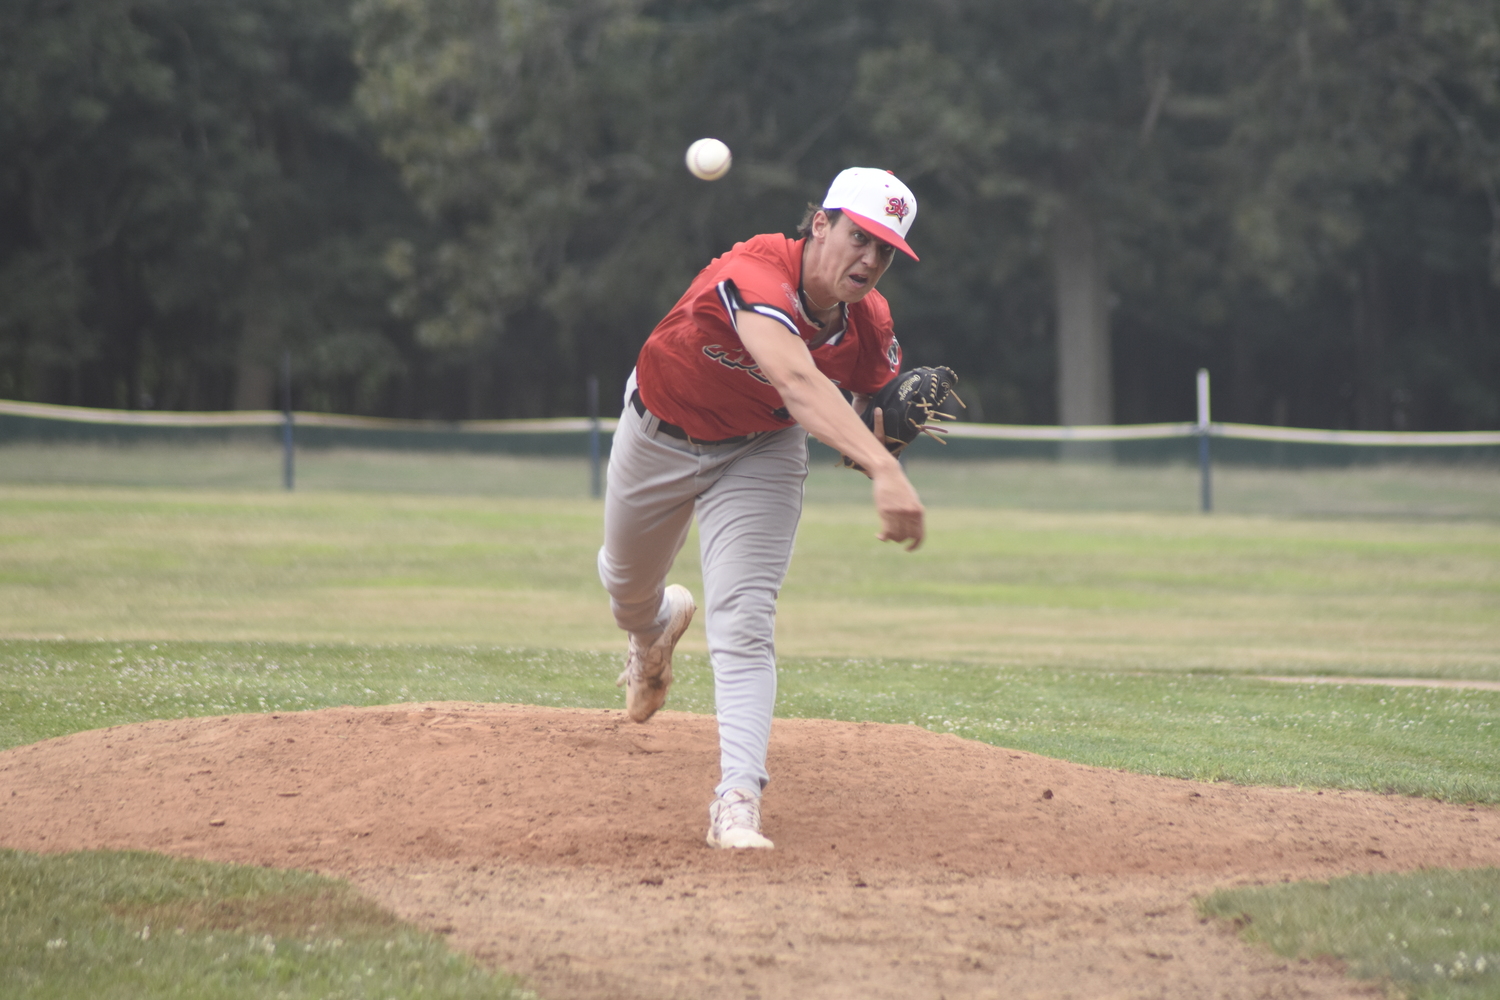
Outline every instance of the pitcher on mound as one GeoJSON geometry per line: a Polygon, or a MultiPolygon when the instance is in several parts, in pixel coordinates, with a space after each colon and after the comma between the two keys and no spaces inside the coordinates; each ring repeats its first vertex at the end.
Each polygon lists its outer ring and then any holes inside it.
{"type": "Polygon", "coordinates": [[[820,206],[809,206],[795,240],[776,234],[754,236],[708,264],[648,338],[625,388],[625,403],[609,459],[604,538],[597,565],[618,626],[629,633],[628,659],[618,682],[625,687],[627,716],[643,724],[665,703],[672,678],[672,652],[696,611],[693,595],[665,578],[696,514],[699,526],[706,626],[721,746],[721,780],[709,809],[708,844],[725,848],[771,848],[761,830],[760,801],[769,779],[766,761],[777,684],[774,642],[776,599],[791,557],[807,471],[807,433],[841,452],[870,475],[881,540],[920,546],[924,536],[924,508],[896,458],[860,418],[870,396],[898,375],[901,358],[886,300],[874,289],[898,250],[917,260],[905,239],[918,210],[912,191],[885,169],[851,168],[837,175],[820,206]]]}

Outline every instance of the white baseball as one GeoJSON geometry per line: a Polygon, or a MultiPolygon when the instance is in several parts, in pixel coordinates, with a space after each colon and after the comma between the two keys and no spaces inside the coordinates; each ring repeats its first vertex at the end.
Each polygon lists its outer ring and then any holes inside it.
{"type": "Polygon", "coordinates": [[[715,138],[702,138],[692,143],[687,150],[685,160],[689,171],[702,180],[713,181],[722,177],[729,171],[732,160],[731,152],[725,143],[715,138]]]}

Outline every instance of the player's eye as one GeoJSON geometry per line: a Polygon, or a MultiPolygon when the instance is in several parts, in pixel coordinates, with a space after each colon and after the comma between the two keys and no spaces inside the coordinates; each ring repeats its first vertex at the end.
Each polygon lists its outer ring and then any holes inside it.
{"type": "Polygon", "coordinates": [[[858,229],[851,230],[853,242],[859,247],[863,248],[874,242],[877,246],[877,255],[884,260],[890,260],[895,250],[894,246],[885,242],[876,240],[868,234],[858,229]]]}

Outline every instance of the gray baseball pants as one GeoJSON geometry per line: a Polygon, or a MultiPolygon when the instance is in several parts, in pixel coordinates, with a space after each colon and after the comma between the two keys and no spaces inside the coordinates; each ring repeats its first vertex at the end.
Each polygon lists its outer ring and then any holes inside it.
{"type": "Polygon", "coordinates": [[[698,517],[703,585],[703,610],[713,676],[721,752],[720,794],[738,787],[759,794],[769,780],[766,758],[777,684],[774,639],[776,600],[790,562],[807,472],[806,432],[798,426],[759,435],[748,442],[726,445],[696,445],[658,432],[659,420],[648,412],[643,418],[628,402],[633,376],[608,464],[604,542],[598,557],[598,570],[619,627],[647,641],[660,634],[668,620],[663,597],[667,573],[686,539],[693,516],[698,517]]]}

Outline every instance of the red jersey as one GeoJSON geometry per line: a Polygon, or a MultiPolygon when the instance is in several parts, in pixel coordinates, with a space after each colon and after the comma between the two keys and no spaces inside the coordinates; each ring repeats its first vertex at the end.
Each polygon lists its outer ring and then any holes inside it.
{"type": "MultiPolygon", "coordinates": [[[[698,439],[711,441],[788,427],[794,423],[781,398],[744,347],[736,331],[736,312],[748,310],[775,320],[810,345],[824,333],[804,312],[800,294],[803,241],[774,234],[753,237],[707,265],[650,335],[638,358],[637,379],[642,401],[653,414],[698,439]]],[[[826,342],[810,351],[817,368],[842,390],[872,395],[899,372],[901,357],[886,300],[873,288],[858,303],[844,306],[843,325],[826,342]]]]}

